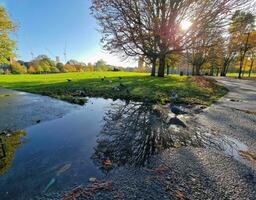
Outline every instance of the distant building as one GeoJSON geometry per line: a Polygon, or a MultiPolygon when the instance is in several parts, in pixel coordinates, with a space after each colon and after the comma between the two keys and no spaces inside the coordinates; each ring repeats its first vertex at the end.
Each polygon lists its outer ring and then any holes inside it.
{"type": "Polygon", "coordinates": [[[146,64],[145,66],[145,60],[144,56],[143,56],[139,58],[138,65],[138,69],[140,70],[141,69],[145,69],[146,64]]]}

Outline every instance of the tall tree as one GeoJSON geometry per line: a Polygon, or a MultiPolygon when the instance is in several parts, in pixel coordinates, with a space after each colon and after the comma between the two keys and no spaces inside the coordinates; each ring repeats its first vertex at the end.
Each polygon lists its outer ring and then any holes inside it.
{"type": "Polygon", "coordinates": [[[250,12],[236,11],[231,20],[230,31],[230,33],[232,38],[232,42],[236,44],[238,49],[239,57],[239,78],[242,78],[242,74],[244,63],[245,58],[248,51],[252,48],[251,43],[251,34],[253,31],[255,27],[255,16],[251,13],[250,12]]]}
{"type": "Polygon", "coordinates": [[[9,64],[10,62],[10,57],[13,56],[14,53],[13,53],[15,45],[15,42],[9,38],[9,33],[15,31],[16,26],[15,25],[10,19],[9,15],[8,14],[3,6],[0,6],[0,64],[9,64]]]}
{"type": "Polygon", "coordinates": [[[101,28],[101,32],[103,33],[102,40],[106,49],[113,53],[118,53],[123,52],[125,56],[144,56],[153,62],[152,75],[154,75],[156,62],[159,58],[159,64],[158,77],[164,77],[166,56],[172,54],[183,51],[191,46],[193,41],[191,38],[196,37],[209,32],[216,28],[224,25],[231,10],[242,5],[245,7],[250,0],[221,0],[213,0],[209,1],[201,0],[118,0],[92,0],[92,10],[94,15],[98,21],[101,28]],[[183,21],[191,21],[192,25],[185,30],[180,27],[183,21]]]}

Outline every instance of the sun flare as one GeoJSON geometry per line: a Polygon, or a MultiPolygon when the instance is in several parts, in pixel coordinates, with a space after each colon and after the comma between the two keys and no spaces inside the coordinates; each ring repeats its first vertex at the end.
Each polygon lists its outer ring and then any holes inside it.
{"type": "Polygon", "coordinates": [[[183,22],[182,20],[180,25],[182,30],[186,31],[187,30],[191,27],[192,23],[191,22],[187,20],[183,20],[183,22]]]}

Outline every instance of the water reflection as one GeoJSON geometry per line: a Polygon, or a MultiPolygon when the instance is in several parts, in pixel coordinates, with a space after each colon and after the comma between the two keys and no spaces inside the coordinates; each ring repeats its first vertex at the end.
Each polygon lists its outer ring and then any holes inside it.
{"type": "Polygon", "coordinates": [[[25,137],[25,132],[23,131],[19,131],[11,134],[1,134],[0,137],[0,175],[4,174],[11,166],[14,155],[18,147],[22,144],[21,139],[24,135],[25,137]]]}
{"type": "Polygon", "coordinates": [[[135,166],[144,166],[148,161],[151,156],[160,152],[165,149],[172,147],[177,147],[190,145],[193,146],[201,146],[201,138],[191,134],[186,130],[186,126],[182,121],[175,117],[171,117],[169,112],[165,109],[163,109],[159,106],[155,106],[143,103],[127,103],[123,104],[113,105],[111,109],[106,114],[104,118],[105,123],[97,141],[97,145],[92,158],[97,165],[104,171],[108,171],[117,166],[122,166],[127,164],[135,166]],[[172,127],[173,125],[177,127],[183,127],[182,131],[175,131],[172,127]],[[111,164],[105,165],[106,161],[111,161],[111,164]]]}

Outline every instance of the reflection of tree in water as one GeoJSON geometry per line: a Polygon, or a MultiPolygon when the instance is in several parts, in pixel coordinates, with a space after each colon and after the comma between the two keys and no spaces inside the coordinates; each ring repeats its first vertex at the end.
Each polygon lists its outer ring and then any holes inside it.
{"type": "Polygon", "coordinates": [[[146,164],[150,156],[170,147],[177,147],[190,145],[195,146],[200,146],[200,139],[194,135],[190,135],[189,132],[184,129],[180,132],[171,131],[173,130],[169,127],[174,123],[179,126],[185,127],[185,124],[177,118],[170,118],[164,109],[158,106],[154,106],[140,103],[128,103],[130,104],[114,105],[113,107],[106,115],[104,119],[106,122],[98,139],[94,155],[92,157],[93,159],[98,165],[103,167],[104,160],[111,160],[114,166],[121,166],[127,164],[138,166],[146,164]]]}
{"type": "Polygon", "coordinates": [[[10,136],[4,135],[0,135],[0,174],[4,174],[10,167],[16,150],[21,144],[21,136],[22,138],[25,134],[25,132],[23,131],[19,131],[14,133],[13,132],[10,136]]]}

